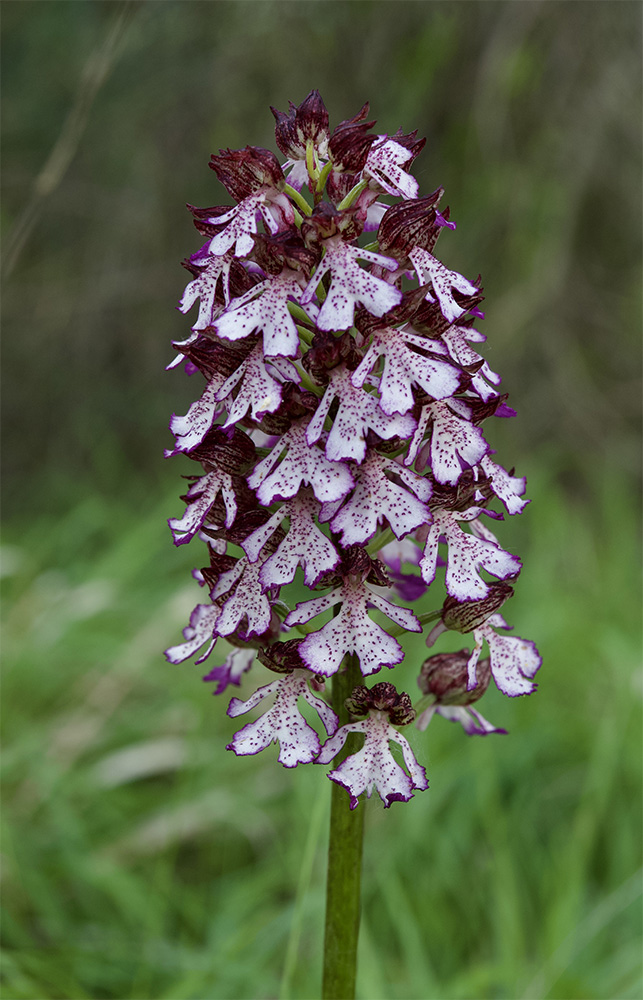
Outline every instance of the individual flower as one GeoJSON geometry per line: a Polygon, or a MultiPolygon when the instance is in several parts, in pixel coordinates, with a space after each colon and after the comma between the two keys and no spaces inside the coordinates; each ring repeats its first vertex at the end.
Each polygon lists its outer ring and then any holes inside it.
{"type": "Polygon", "coordinates": [[[311,632],[300,646],[300,654],[305,663],[316,672],[328,677],[337,671],[346,655],[354,653],[359,657],[361,671],[365,675],[378,671],[383,666],[393,666],[403,659],[403,650],[399,643],[367,615],[369,605],[381,611],[396,623],[411,631],[422,631],[415,615],[408,609],[396,606],[383,598],[367,580],[365,576],[350,573],[342,579],[342,583],[329,594],[298,605],[285,620],[285,624],[291,626],[309,621],[331,608],[335,608],[336,615],[317,631],[311,632]]]}
{"type": "Polygon", "coordinates": [[[261,718],[247,724],[243,729],[236,733],[227,748],[239,755],[255,754],[276,741],[280,744],[279,761],[286,767],[293,767],[301,763],[311,763],[317,756],[320,749],[319,737],[300,712],[298,705],[299,698],[303,698],[318,714],[328,734],[332,735],[337,728],[338,722],[336,715],[323,699],[314,695],[309,686],[309,672],[305,670],[295,670],[260,688],[245,702],[233,697],[228,708],[228,715],[233,718],[246,713],[257,706],[269,695],[276,695],[274,703],[261,718]]]}
{"type": "Polygon", "coordinates": [[[371,689],[355,689],[348,708],[356,713],[369,712],[365,720],[352,722],[342,727],[325,743],[316,759],[316,763],[327,764],[341,751],[350,733],[364,734],[364,744],[362,749],[349,756],[328,774],[329,778],[346,789],[350,797],[350,809],[356,808],[361,794],[365,792],[369,798],[375,788],[387,809],[395,801],[407,801],[412,798],[414,790],[425,790],[428,786],[425,770],[417,761],[407,740],[394,726],[408,724],[415,716],[407,694],[398,695],[392,683],[378,683],[371,689]],[[390,748],[391,740],[400,746],[408,773],[395,761],[390,748]]]}
{"type": "Polygon", "coordinates": [[[393,270],[397,270],[397,262],[393,259],[345,242],[341,235],[333,235],[323,241],[324,253],[321,263],[310,280],[300,300],[303,306],[313,301],[316,290],[326,274],[330,272],[330,289],[315,320],[320,330],[346,330],[352,325],[357,304],[364,305],[374,316],[382,316],[397,305],[403,297],[399,289],[370,273],[358,264],[359,259],[393,270]]]}

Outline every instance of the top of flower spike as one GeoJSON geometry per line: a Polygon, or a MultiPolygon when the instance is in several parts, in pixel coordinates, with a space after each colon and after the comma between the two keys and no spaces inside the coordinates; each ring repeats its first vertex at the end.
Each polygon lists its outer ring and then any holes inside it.
{"type": "Polygon", "coordinates": [[[295,106],[293,102],[289,102],[289,114],[282,112],[271,106],[271,110],[277,122],[275,130],[276,143],[283,154],[292,159],[305,159],[308,141],[312,142],[322,156],[326,156],[329,133],[329,115],[318,90],[312,90],[299,106],[295,106]]]}

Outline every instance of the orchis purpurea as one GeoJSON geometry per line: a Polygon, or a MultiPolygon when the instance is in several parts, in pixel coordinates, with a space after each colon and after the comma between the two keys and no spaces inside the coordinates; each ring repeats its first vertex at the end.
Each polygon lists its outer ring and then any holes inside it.
{"type": "Polygon", "coordinates": [[[375,788],[386,807],[428,786],[424,772],[399,728],[417,717],[409,698],[388,682],[356,686],[345,704],[345,726],[324,696],[324,682],[357,663],[363,678],[401,663],[404,653],[396,637],[438,618],[428,644],[447,628],[474,634],[474,651],[433,656],[421,667],[418,727],[424,729],[433,713],[461,723],[468,734],[499,732],[472,707],[493,680],[509,696],[531,693],[541,660],[533,643],[497,632],[508,627],[498,612],[520,571],[521,560],[503,549],[486,521],[504,519],[491,505],[499,500],[510,516],[524,509],[525,480],[497,464],[481,428],[487,419],[514,415],[498,388],[501,379],[476,351],[486,338],[473,325],[481,317],[482,285],[446,267],[433,255],[440,232],[456,228],[447,208],[440,209],[443,188],[421,198],[410,167],[425,143],[413,134],[378,135],[366,119],[368,106],[330,132],[328,112],[315,90],[297,107],[274,112],[281,162],[267,148],[223,149],[209,163],[235,204],[190,210],[204,243],[184,264],[192,276],[178,308],[186,314],[198,300],[198,313],[188,339],[175,343],[178,362],[206,377],[204,391],[184,416],[171,417],[176,446],[167,454],[186,454],[202,466],[186,491],[184,516],[169,521],[177,546],[198,535],[209,547],[209,565],[195,574],[208,596],[193,611],[182,642],[166,652],[175,664],[199,652],[199,664],[225,639],[225,662],[205,675],[220,695],[259,662],[278,675],[243,702],[233,697],[227,712],[233,718],[261,705],[264,713],[238,731],[227,749],[251,755],[278,741],[283,765],[336,762],[328,777],[349,792],[351,809],[375,788]],[[434,583],[438,565],[444,566],[447,597],[441,612],[421,615],[398,602],[413,602],[434,583]],[[311,596],[293,606],[289,589],[299,570],[311,596]],[[326,741],[300,712],[302,700],[319,715],[326,741]],[[345,757],[347,735],[358,732],[364,745],[345,757]],[[400,745],[406,770],[391,756],[391,741],[400,745]],[[490,659],[478,659],[486,642],[490,659]]]}

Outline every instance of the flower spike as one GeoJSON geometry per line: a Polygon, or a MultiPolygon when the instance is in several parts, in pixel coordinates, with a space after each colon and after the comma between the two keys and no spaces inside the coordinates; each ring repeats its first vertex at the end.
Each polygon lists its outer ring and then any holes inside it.
{"type": "Polygon", "coordinates": [[[468,735],[502,733],[476,709],[491,680],[509,697],[532,693],[541,660],[534,643],[509,634],[499,610],[512,594],[522,565],[493,532],[527,506],[525,479],[498,461],[485,432],[494,419],[513,416],[498,375],[478,352],[487,338],[473,324],[484,317],[482,284],[441,263],[435,247],[456,229],[441,186],[423,196],[411,168],[424,143],[414,133],[376,134],[367,103],[355,116],[332,127],[322,97],[313,89],[300,104],[273,110],[277,148],[285,162],[261,146],[219,150],[209,161],[229,203],[189,209],[202,244],[183,262],[191,277],[177,308],[191,317],[192,333],[174,344],[177,365],[203,378],[195,403],[170,420],[175,442],[166,455],[185,454],[199,465],[186,490],[184,514],[168,520],[176,545],[206,540],[211,564],[193,573],[204,591],[179,642],[165,652],[169,662],[206,661],[221,638],[227,652],[205,677],[219,695],[233,685],[251,689],[229,703],[231,719],[261,706],[264,712],[237,732],[228,746],[236,755],[255,754],[277,741],[282,765],[334,764],[328,778],[348,792],[352,809],[375,789],[386,808],[427,787],[426,775],[399,728],[416,718],[410,698],[386,680],[369,687],[355,682],[404,661],[401,636],[430,624],[427,646],[449,629],[471,637],[472,649],[430,656],[421,667],[417,727],[423,731],[434,714],[460,724],[468,735]],[[447,600],[419,604],[438,588],[438,568],[443,568],[447,600]],[[344,756],[347,737],[357,732],[364,739],[361,748],[344,756]],[[331,676],[335,709],[342,713],[342,726],[322,692],[331,676]],[[308,719],[312,708],[329,737],[324,744],[308,719]],[[404,767],[390,754],[393,741],[401,750],[404,767]],[[377,241],[366,246],[359,238],[367,230],[377,241]],[[277,675],[267,683],[257,674],[266,669],[277,675]]]}

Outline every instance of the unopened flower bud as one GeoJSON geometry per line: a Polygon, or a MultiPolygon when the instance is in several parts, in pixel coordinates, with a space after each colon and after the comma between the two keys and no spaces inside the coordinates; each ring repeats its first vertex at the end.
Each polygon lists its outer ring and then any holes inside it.
{"type": "Polygon", "coordinates": [[[341,122],[335,129],[329,141],[329,151],[334,170],[342,172],[355,173],[362,170],[367,159],[370,148],[377,139],[376,135],[367,134],[369,129],[373,127],[375,121],[363,121],[370,109],[367,102],[354,118],[341,122]]]}
{"type": "Polygon", "coordinates": [[[304,243],[299,233],[286,232],[275,234],[252,234],[255,244],[252,254],[252,258],[262,269],[267,274],[279,276],[285,265],[295,271],[300,267],[307,275],[318,261],[318,255],[308,248],[304,243]]]}
{"type": "Polygon", "coordinates": [[[309,139],[316,146],[322,156],[326,156],[329,131],[329,114],[318,90],[312,90],[300,105],[296,107],[291,101],[288,114],[271,107],[272,112],[276,120],[275,136],[277,144],[282,153],[292,159],[303,159],[306,155],[306,146],[309,139]]]}
{"type": "Polygon", "coordinates": [[[434,655],[423,662],[418,680],[418,684],[423,694],[433,696],[436,703],[444,705],[468,705],[478,700],[486,691],[491,680],[490,662],[488,658],[477,663],[477,686],[471,690],[467,690],[468,674],[467,666],[471,655],[470,650],[464,649],[458,652],[434,655]]]}

